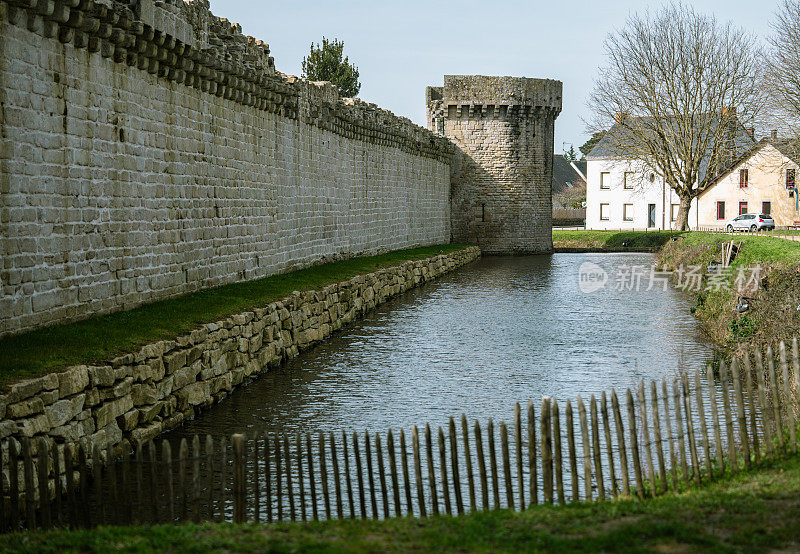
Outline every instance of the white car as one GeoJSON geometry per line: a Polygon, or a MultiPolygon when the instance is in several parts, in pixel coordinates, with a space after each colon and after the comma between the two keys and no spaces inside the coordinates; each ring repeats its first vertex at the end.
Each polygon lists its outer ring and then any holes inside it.
{"type": "Polygon", "coordinates": [[[727,232],[744,231],[756,232],[763,230],[773,230],[776,224],[770,215],[760,214],[742,214],[727,223],[725,228],[727,232]]]}

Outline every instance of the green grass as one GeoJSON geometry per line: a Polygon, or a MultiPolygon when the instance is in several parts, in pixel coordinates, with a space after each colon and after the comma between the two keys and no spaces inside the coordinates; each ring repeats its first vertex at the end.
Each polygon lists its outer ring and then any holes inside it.
{"type": "Polygon", "coordinates": [[[674,237],[682,233],[674,231],[605,231],[583,230],[553,230],[552,235],[555,248],[584,249],[656,249],[664,245],[674,237]]]}
{"type": "Polygon", "coordinates": [[[212,322],[285,297],[295,290],[302,291],[316,289],[328,284],[408,261],[421,259],[462,249],[465,245],[439,245],[397,251],[375,256],[357,258],[329,263],[253,281],[228,285],[142,306],[138,308],[97,317],[74,323],[49,327],[19,335],[0,339],[0,384],[7,384],[23,378],[39,375],[71,365],[105,362],[121,354],[135,351],[147,343],[176,337],[203,323],[212,322]]]}
{"type": "Polygon", "coordinates": [[[92,530],[34,532],[0,537],[0,550],[11,552],[141,552],[156,551],[204,552],[259,551],[288,552],[589,552],[604,551],[627,552],[676,551],[697,552],[760,552],[782,549],[795,552],[800,546],[800,456],[765,463],[756,470],[727,477],[713,484],[645,501],[631,499],[560,506],[538,506],[521,513],[510,511],[481,512],[459,517],[404,518],[381,521],[337,521],[316,523],[254,524],[215,524],[144,527],[114,527],[92,530]]]}

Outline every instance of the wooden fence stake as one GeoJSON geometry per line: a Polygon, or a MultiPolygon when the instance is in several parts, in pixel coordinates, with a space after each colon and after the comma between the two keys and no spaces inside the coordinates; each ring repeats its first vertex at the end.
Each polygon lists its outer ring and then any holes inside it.
{"type": "Polygon", "coordinates": [[[572,496],[572,502],[580,502],[580,490],[578,473],[577,454],[574,435],[574,418],[573,411],[570,400],[568,398],[565,409],[567,433],[568,455],[569,459],[572,496]]]}
{"type": "Polygon", "coordinates": [[[481,494],[482,502],[481,506],[482,510],[486,510],[490,509],[489,498],[489,491],[487,471],[483,446],[483,442],[481,429],[479,424],[476,420],[474,427],[474,433],[476,444],[476,454],[478,465],[478,473],[481,486],[481,494]]]}
{"type": "Polygon", "coordinates": [[[388,430],[387,435],[387,446],[390,475],[392,486],[395,515],[397,517],[401,516],[400,494],[399,481],[396,462],[396,455],[393,434],[391,430],[388,430]]]}
{"type": "MultiPolygon", "coordinates": [[[[355,519],[356,513],[354,499],[354,494],[351,476],[349,457],[346,432],[343,429],[342,434],[342,452],[344,463],[344,468],[345,484],[350,517],[351,519],[355,519]]],[[[300,480],[301,484],[301,497],[303,492],[302,484],[302,480],[300,480]]],[[[303,521],[305,521],[305,512],[303,507],[303,521]]],[[[304,505],[304,501],[302,501],[300,505],[304,505]]],[[[302,467],[298,469],[302,472],[302,467]]]]}
{"type": "Polygon", "coordinates": [[[390,514],[387,483],[384,463],[384,459],[380,437],[379,433],[375,433],[375,438],[376,456],[378,464],[378,472],[380,484],[384,518],[389,518],[390,514]]]}
{"type": "Polygon", "coordinates": [[[797,445],[796,426],[794,422],[792,402],[793,398],[791,391],[791,384],[787,360],[786,347],[784,341],[781,341],[779,347],[780,362],[782,374],[785,418],[786,424],[789,430],[789,442],[792,453],[797,451],[797,445]]]}
{"type": "MultiPolygon", "coordinates": [[[[318,436],[319,446],[319,470],[322,483],[322,500],[325,507],[325,519],[330,520],[331,518],[331,501],[330,488],[328,482],[328,466],[325,457],[325,435],[320,431],[318,436]]],[[[358,455],[356,455],[356,461],[358,461],[358,455]]],[[[360,470],[357,474],[361,475],[360,470]]]]}
{"type": "MultiPolygon", "coordinates": [[[[403,429],[400,429],[400,436],[401,463],[403,476],[406,505],[406,515],[410,516],[414,516],[413,507],[412,495],[411,491],[412,487],[409,468],[408,457],[408,453],[405,435],[403,429]]],[[[471,463],[468,461],[468,471],[471,471],[471,463]]],[[[467,448],[467,458],[469,452],[467,448]]],[[[470,474],[470,481],[472,476],[470,474]]]]}
{"type": "Polygon", "coordinates": [[[716,456],[718,469],[720,474],[724,474],[725,458],[721,437],[721,433],[719,413],[716,397],[716,389],[713,370],[710,364],[707,369],[707,378],[709,393],[709,400],[712,416],[712,420],[714,432],[716,456]]]}
{"type": "Polygon", "coordinates": [[[700,420],[700,425],[702,436],[707,475],[710,480],[713,476],[712,456],[703,399],[702,388],[702,384],[699,369],[694,372],[695,396],[698,408],[698,416],[700,420]]]}
{"type": "MultiPolygon", "coordinates": [[[[23,465],[25,488],[25,501],[26,523],[27,529],[35,529],[37,526],[35,515],[34,484],[34,473],[31,443],[30,438],[24,438],[22,442],[23,465]]],[[[102,498],[98,494],[96,498],[102,498]]],[[[95,464],[98,468],[100,464],[95,464]]]]}
{"type": "Polygon", "coordinates": [[[528,424],[527,422],[528,432],[528,451],[529,475],[530,505],[534,505],[538,504],[538,481],[537,468],[536,439],[536,434],[535,411],[532,399],[530,398],[527,406],[528,424]]]}
{"type": "MultiPolygon", "coordinates": [[[[299,501],[301,518],[303,522],[307,521],[306,501],[303,466],[303,450],[301,433],[297,432],[295,437],[296,445],[296,462],[298,470],[299,501]]],[[[347,461],[346,448],[346,436],[343,431],[343,442],[345,449],[345,458],[347,461]]],[[[313,488],[313,481],[309,485],[313,488]]],[[[348,473],[348,486],[349,484],[349,471],[348,473]]],[[[351,497],[351,507],[352,505],[352,495],[351,497]]],[[[258,498],[257,492],[255,497],[258,498]]]]}
{"type": "Polygon", "coordinates": [[[506,491],[507,507],[513,510],[514,509],[513,490],[509,449],[509,444],[507,428],[505,422],[501,422],[500,426],[501,440],[501,446],[503,461],[503,469],[506,491]]]}
{"type": "Polygon", "coordinates": [[[742,448],[745,468],[749,469],[751,465],[750,454],[750,443],[748,435],[747,424],[745,413],[744,399],[742,392],[741,380],[737,358],[732,359],[731,369],[734,387],[734,394],[736,399],[737,409],[737,416],[739,431],[740,448],[742,448]]]}
{"type": "MultiPolygon", "coordinates": [[[[201,469],[201,454],[200,439],[198,435],[195,435],[192,442],[192,459],[193,463],[192,480],[192,521],[199,522],[201,517],[200,512],[201,477],[200,473],[201,469]]],[[[256,493],[256,506],[258,506],[259,499],[259,495],[256,493]]],[[[255,471],[255,481],[258,482],[258,475],[255,471]]],[[[260,520],[260,514],[257,513],[257,520],[260,520]]]]}
{"type": "Polygon", "coordinates": [[[427,512],[424,494],[424,486],[422,473],[422,469],[419,440],[419,434],[417,426],[414,426],[412,430],[412,447],[413,453],[415,478],[417,486],[417,495],[418,509],[421,517],[427,517],[427,512]]]}
{"type": "MultiPolygon", "coordinates": [[[[365,431],[364,437],[365,451],[365,455],[367,463],[368,485],[369,483],[371,510],[373,519],[379,519],[378,506],[374,481],[373,463],[372,460],[369,433],[365,431]]],[[[426,435],[426,439],[430,439],[429,432],[426,435]]],[[[431,460],[428,461],[431,468],[433,467],[431,460]]]]}
{"type": "Polygon", "coordinates": [[[675,437],[673,436],[672,423],[672,417],[670,413],[669,395],[666,378],[662,378],[662,393],[666,425],[669,445],[670,463],[670,470],[673,490],[677,493],[679,488],[678,471],[678,464],[677,459],[675,437]]]}
{"type": "MultiPolygon", "coordinates": [[[[312,512],[312,517],[314,521],[319,521],[319,514],[318,501],[316,491],[316,483],[313,459],[312,442],[310,434],[306,432],[305,436],[307,460],[309,479],[309,488],[311,500],[312,512]]],[[[357,452],[357,442],[354,443],[354,448],[357,452]]],[[[360,467],[358,473],[360,478],[361,471],[360,467]]],[[[358,454],[356,454],[356,458],[358,459],[358,454]]],[[[355,432],[354,434],[354,441],[355,441],[355,432]]]]}
{"type": "Polygon", "coordinates": [[[679,453],[681,471],[684,483],[687,487],[689,484],[689,474],[686,453],[686,449],[685,432],[682,419],[682,404],[678,380],[676,377],[673,381],[673,397],[675,408],[675,423],[677,434],[677,441],[679,453]]]}
{"type": "MultiPolygon", "coordinates": [[[[52,441],[49,446],[53,463],[54,489],[53,508],[53,521],[54,525],[59,525],[63,520],[63,512],[62,501],[64,492],[61,477],[60,449],[56,443],[52,441]]],[[[5,528],[5,502],[3,493],[3,489],[0,485],[0,528],[5,528]]],[[[127,521],[132,521],[132,517],[130,509],[132,503],[126,503],[128,510],[128,517],[127,521]]],[[[0,463],[0,474],[2,471],[2,463],[0,463]]],[[[127,476],[127,471],[122,475],[127,476]]],[[[127,490],[126,486],[123,490],[127,490]]]]}
{"type": "Polygon", "coordinates": [[[544,503],[553,504],[553,471],[552,448],[551,425],[550,420],[551,416],[550,397],[543,397],[540,414],[540,429],[542,460],[542,475],[544,503]]]}
{"type": "Polygon", "coordinates": [[[360,450],[357,433],[353,431],[352,439],[356,465],[356,473],[359,495],[359,502],[361,518],[363,520],[367,518],[366,505],[366,499],[360,450]]]}
{"type": "MultiPolygon", "coordinates": [[[[187,518],[188,502],[187,494],[188,490],[186,475],[186,467],[188,455],[188,444],[185,438],[182,438],[179,444],[178,465],[178,486],[180,502],[180,511],[179,520],[185,522],[187,518]]],[[[114,466],[109,462],[109,467],[114,466]]]]}
{"type": "Polygon", "coordinates": [[[426,450],[429,485],[432,505],[432,511],[434,515],[438,515],[439,513],[438,495],[436,485],[433,455],[433,449],[431,433],[429,424],[426,424],[425,434],[426,450]]]}
{"type": "Polygon", "coordinates": [[[667,492],[668,486],[667,473],[662,441],[663,441],[661,432],[660,417],[658,407],[658,394],[656,382],[651,379],[651,402],[653,422],[654,438],[656,446],[656,452],[659,469],[659,478],[661,482],[661,489],[662,493],[667,492]]]}
{"type": "MultiPolygon", "coordinates": [[[[470,511],[475,512],[477,507],[473,469],[471,454],[469,443],[469,431],[467,419],[464,413],[462,415],[461,421],[462,425],[462,435],[464,446],[466,470],[468,481],[468,486],[470,502],[470,511]]],[[[410,506],[410,499],[409,501],[409,508],[410,506]]]]}
{"type": "Polygon", "coordinates": [[[763,442],[767,456],[771,456],[773,449],[771,411],[769,404],[769,398],[768,377],[763,360],[763,356],[760,348],[757,348],[755,352],[757,384],[761,417],[763,430],[763,442]]]}
{"type": "MultiPolygon", "coordinates": [[[[272,480],[271,455],[270,438],[268,432],[263,432],[263,460],[266,498],[265,506],[267,521],[273,523],[272,480]]],[[[206,451],[208,452],[212,439],[208,435],[206,451]]],[[[309,439],[309,453],[311,449],[310,438],[309,439]]],[[[213,468],[210,468],[212,477],[213,475],[213,468]]],[[[211,483],[209,485],[210,489],[214,489],[211,483]]]]}
{"type": "MultiPolygon", "coordinates": [[[[282,436],[282,440],[285,470],[285,478],[286,490],[289,502],[289,513],[291,521],[296,521],[296,508],[294,487],[292,477],[292,469],[291,452],[287,435],[284,433],[282,436]]],[[[333,432],[330,436],[332,458],[337,487],[338,485],[338,472],[337,461],[335,453],[335,447],[333,443],[333,432]]],[[[338,519],[342,519],[341,512],[338,519]]],[[[337,496],[337,501],[340,501],[340,497],[337,496]]]]}
{"type": "MultiPolygon", "coordinates": [[[[37,442],[37,461],[39,496],[39,511],[41,527],[49,530],[52,526],[49,492],[49,448],[46,439],[40,438],[37,442]]],[[[33,489],[27,490],[28,496],[28,501],[33,503],[33,489]]]]}
{"type": "MultiPolygon", "coordinates": [[[[563,465],[562,446],[559,407],[556,399],[553,398],[551,408],[551,416],[553,432],[554,467],[557,497],[559,504],[565,504],[565,494],[563,480],[563,465]]],[[[520,466],[520,479],[522,483],[522,477],[521,472],[522,468],[520,466]]]]}
{"type": "Polygon", "coordinates": [[[751,361],[749,352],[745,352],[744,358],[745,386],[747,393],[747,401],[750,420],[750,433],[753,449],[753,457],[757,462],[760,458],[760,449],[759,445],[756,403],[757,392],[754,389],[751,361]]]}
{"type": "Polygon", "coordinates": [[[491,474],[493,492],[494,508],[501,509],[499,491],[499,479],[496,453],[494,435],[494,425],[492,420],[490,417],[487,427],[487,437],[489,445],[489,449],[491,474]]]}
{"type": "MultiPolygon", "coordinates": [[[[173,480],[172,467],[171,444],[166,440],[162,440],[162,467],[164,472],[165,492],[167,496],[167,510],[169,523],[175,523],[174,489],[173,480]]],[[[99,468],[100,459],[99,456],[99,448],[95,447],[95,462],[99,468]]],[[[98,497],[101,489],[98,478],[97,488],[98,489],[98,497]]],[[[104,520],[101,508],[100,522],[104,520]]]]}
{"type": "MultiPolygon", "coordinates": [[[[277,504],[277,521],[280,522],[284,521],[283,514],[283,474],[282,463],[281,446],[279,437],[275,434],[274,439],[275,473],[276,494],[277,504]]],[[[323,446],[321,442],[320,448],[321,462],[324,468],[325,459],[323,446]]],[[[327,478],[323,482],[323,486],[327,487],[327,478]]]]}
{"type": "MultiPolygon", "coordinates": [[[[64,450],[65,468],[67,492],[68,515],[69,527],[74,530],[78,525],[78,519],[76,497],[76,484],[74,479],[73,444],[66,444],[64,450]]],[[[141,443],[137,448],[137,457],[141,459],[141,443]]],[[[12,525],[17,523],[12,514],[12,525]]],[[[9,444],[10,450],[14,446],[13,441],[9,444]]],[[[11,483],[13,491],[14,480],[11,483]]],[[[12,497],[12,506],[14,501],[14,497],[12,497]]],[[[15,526],[10,529],[16,530],[15,526]]]]}
{"type": "Polygon", "coordinates": [[[723,410],[725,418],[727,442],[728,457],[731,471],[736,471],[738,468],[738,463],[733,426],[733,421],[730,403],[730,381],[727,366],[724,361],[720,361],[720,377],[722,388],[721,392],[723,403],[723,410]]]}
{"type": "Polygon", "coordinates": [[[592,501],[592,466],[589,435],[586,411],[581,395],[578,395],[577,400],[582,443],[584,475],[585,501],[592,501]]]}
{"type": "Polygon", "coordinates": [[[636,425],[635,411],[633,397],[629,388],[626,392],[626,399],[630,438],[631,451],[636,482],[636,492],[640,498],[644,498],[644,488],[642,470],[640,460],[638,442],[638,437],[636,425]]]}
{"type": "Polygon", "coordinates": [[[681,371],[680,379],[684,406],[686,418],[686,427],[688,436],[689,448],[692,463],[692,467],[695,483],[700,485],[700,466],[694,424],[694,419],[692,415],[691,402],[691,396],[689,388],[688,379],[685,373],[681,371]]]}
{"type": "Polygon", "coordinates": [[[449,489],[449,482],[447,472],[447,462],[444,437],[441,427],[439,427],[438,432],[439,455],[443,495],[445,507],[445,512],[449,515],[453,515],[449,489]]]}
{"type": "Polygon", "coordinates": [[[601,413],[603,425],[604,435],[606,446],[606,452],[611,483],[611,490],[613,498],[618,498],[619,492],[619,488],[615,468],[615,463],[613,453],[613,445],[611,437],[611,433],[610,420],[608,410],[608,399],[605,391],[603,391],[601,397],[601,413]]]}
{"type": "MultiPolygon", "coordinates": [[[[234,503],[233,519],[235,523],[242,523],[245,519],[245,486],[244,482],[245,478],[244,473],[245,456],[244,451],[244,436],[241,434],[233,434],[231,440],[233,451],[234,503]]],[[[182,443],[181,452],[185,452],[182,443]]]]}
{"type": "Polygon", "coordinates": [[[601,502],[605,500],[605,490],[602,466],[601,457],[601,448],[599,432],[599,420],[597,403],[595,395],[591,395],[590,404],[591,429],[592,437],[592,449],[594,465],[598,491],[598,498],[601,502]]]}
{"type": "Polygon", "coordinates": [[[652,444],[647,417],[647,409],[644,385],[644,381],[640,380],[638,389],[639,411],[641,422],[641,432],[644,439],[645,458],[647,465],[647,474],[651,489],[651,493],[654,498],[657,494],[657,488],[655,472],[651,448],[652,444]]]}
{"type": "MultiPolygon", "coordinates": [[[[89,468],[87,462],[87,455],[90,455],[88,442],[79,445],[78,455],[79,469],[79,479],[80,495],[79,505],[83,508],[79,510],[82,515],[81,522],[84,527],[89,527],[91,524],[91,507],[89,501],[89,468]]],[[[154,470],[153,475],[157,474],[154,470]]]]}
{"type": "Polygon", "coordinates": [[[629,471],[626,445],[623,421],[621,415],[618,398],[614,389],[612,388],[611,396],[612,410],[614,415],[616,432],[619,449],[620,463],[622,478],[622,494],[625,496],[630,496],[630,488],[629,471]]]}
{"type": "Polygon", "coordinates": [[[514,410],[514,425],[515,449],[517,465],[520,510],[525,510],[525,505],[524,476],[524,471],[522,449],[522,437],[521,408],[519,403],[515,403],[514,410]]]}
{"type": "MultiPolygon", "coordinates": [[[[156,491],[159,489],[158,480],[159,466],[157,465],[156,446],[152,439],[148,444],[148,461],[150,468],[149,488],[151,507],[151,522],[155,524],[160,520],[158,496],[156,491]]],[[[79,477],[82,480],[84,476],[82,471],[79,477]]],[[[79,486],[82,486],[83,481],[79,481],[79,486]]],[[[86,510],[81,513],[86,513],[86,510]]]]}
{"type": "Polygon", "coordinates": [[[449,420],[449,432],[450,454],[454,494],[456,502],[456,508],[458,515],[462,515],[464,512],[458,461],[457,437],[454,419],[451,417],[449,420]]]}
{"type": "Polygon", "coordinates": [[[770,385],[768,390],[772,399],[773,421],[773,429],[774,439],[776,440],[777,446],[784,447],[785,445],[783,429],[783,424],[781,416],[778,381],[775,368],[774,359],[774,354],[771,346],[767,347],[767,360],[768,364],[770,385]]]}
{"type": "MultiPolygon", "coordinates": [[[[338,457],[336,451],[336,447],[335,438],[333,432],[329,432],[329,442],[331,457],[331,465],[333,472],[334,486],[336,505],[336,513],[339,520],[343,520],[343,509],[341,483],[340,477],[338,457]]],[[[378,436],[376,433],[376,442],[378,445],[378,436]]],[[[289,468],[287,465],[287,477],[289,472],[289,468]]],[[[378,450],[378,456],[380,456],[380,450],[378,450]]]]}

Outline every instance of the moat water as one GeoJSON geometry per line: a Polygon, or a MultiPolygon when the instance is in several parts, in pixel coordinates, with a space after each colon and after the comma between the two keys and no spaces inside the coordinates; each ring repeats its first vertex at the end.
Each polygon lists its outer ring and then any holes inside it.
{"type": "Polygon", "coordinates": [[[689,296],[650,278],[651,254],[557,254],[550,256],[488,257],[390,301],[321,344],[232,393],[229,398],[165,436],[172,440],[197,434],[226,435],[237,432],[275,432],[408,429],[414,425],[445,426],[449,417],[464,413],[471,420],[511,421],[515,401],[524,404],[530,397],[538,407],[544,394],[562,400],[634,387],[640,379],[653,380],[674,376],[678,369],[698,369],[713,356],[712,344],[691,314],[689,296]],[[582,267],[609,276],[605,286],[591,293],[579,282],[582,267]]]}

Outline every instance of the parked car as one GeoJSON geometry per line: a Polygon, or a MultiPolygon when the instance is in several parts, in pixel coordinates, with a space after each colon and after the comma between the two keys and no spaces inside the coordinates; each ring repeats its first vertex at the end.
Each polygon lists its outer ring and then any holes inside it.
{"type": "Polygon", "coordinates": [[[760,214],[742,214],[727,223],[726,228],[727,232],[744,231],[756,232],[763,230],[773,230],[776,224],[770,215],[760,214]]]}

